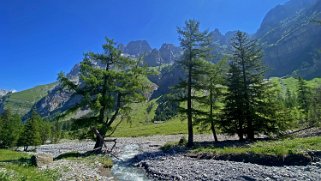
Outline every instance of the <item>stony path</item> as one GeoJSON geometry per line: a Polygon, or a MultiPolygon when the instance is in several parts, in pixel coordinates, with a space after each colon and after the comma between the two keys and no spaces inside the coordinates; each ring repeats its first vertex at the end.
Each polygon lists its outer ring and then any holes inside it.
{"type": "MultiPolygon", "coordinates": [[[[97,180],[106,181],[111,181],[115,180],[110,171],[110,169],[104,169],[101,164],[97,162],[93,163],[90,163],[75,159],[76,160],[72,160],[63,159],[57,160],[50,164],[40,169],[48,169],[57,170],[60,175],[60,181],[65,181],[69,180],[78,181],[99,181],[97,180]]],[[[81,152],[85,152],[91,150],[94,146],[94,142],[88,140],[83,141],[63,141],[58,144],[42,145],[37,149],[37,153],[44,153],[49,154],[55,157],[63,153],[75,151],[81,152]]]]}

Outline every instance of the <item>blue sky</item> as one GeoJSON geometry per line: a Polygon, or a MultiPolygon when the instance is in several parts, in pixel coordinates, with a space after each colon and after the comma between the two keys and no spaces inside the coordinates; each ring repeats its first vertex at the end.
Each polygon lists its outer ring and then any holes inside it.
{"type": "Polygon", "coordinates": [[[163,42],[178,44],[176,28],[183,25],[185,20],[191,18],[199,20],[202,28],[211,30],[217,28],[224,32],[232,30],[241,30],[252,34],[257,30],[265,15],[272,8],[289,0],[90,0],[0,0],[0,88],[22,90],[38,85],[54,82],[60,71],[69,72],[73,65],[81,61],[83,54],[88,51],[99,51],[106,35],[122,43],[127,43],[132,40],[146,39],[152,47],[159,48],[163,42]]]}

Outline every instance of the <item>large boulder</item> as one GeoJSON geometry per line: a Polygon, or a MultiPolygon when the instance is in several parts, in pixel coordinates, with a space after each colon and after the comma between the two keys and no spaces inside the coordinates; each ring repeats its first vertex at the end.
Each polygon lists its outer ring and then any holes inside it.
{"type": "Polygon", "coordinates": [[[53,162],[53,156],[46,154],[41,153],[41,154],[34,155],[31,157],[31,161],[33,165],[39,167],[43,167],[53,162]]]}

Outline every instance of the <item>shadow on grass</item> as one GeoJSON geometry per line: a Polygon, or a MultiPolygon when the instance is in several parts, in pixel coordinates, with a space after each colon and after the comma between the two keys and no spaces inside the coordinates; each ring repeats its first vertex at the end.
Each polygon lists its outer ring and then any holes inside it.
{"type": "Polygon", "coordinates": [[[61,154],[54,158],[54,160],[57,160],[71,158],[83,158],[88,157],[93,155],[97,155],[98,154],[92,151],[89,151],[84,153],[74,152],[69,152],[61,154]]]}
{"type": "Polygon", "coordinates": [[[0,163],[9,163],[13,164],[22,165],[32,166],[31,158],[22,157],[18,159],[11,159],[5,160],[1,160],[0,163]]]}

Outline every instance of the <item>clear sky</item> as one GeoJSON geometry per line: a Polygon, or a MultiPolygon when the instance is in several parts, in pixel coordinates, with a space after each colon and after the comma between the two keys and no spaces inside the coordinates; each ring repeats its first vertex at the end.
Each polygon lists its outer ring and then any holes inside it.
{"type": "Polygon", "coordinates": [[[257,30],[265,15],[272,8],[289,0],[0,0],[0,88],[22,90],[38,85],[54,82],[60,71],[69,72],[73,65],[81,61],[84,52],[91,51],[99,51],[106,35],[118,42],[127,43],[132,40],[146,39],[153,48],[159,48],[163,42],[178,44],[177,39],[176,27],[183,25],[185,20],[191,18],[199,20],[202,28],[213,29],[217,28],[224,32],[238,29],[252,34],[257,30]]]}

